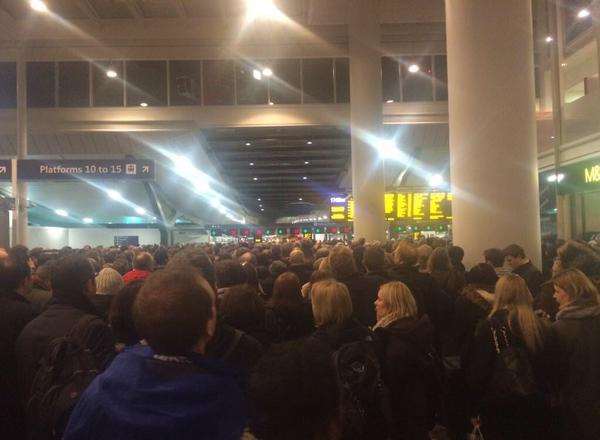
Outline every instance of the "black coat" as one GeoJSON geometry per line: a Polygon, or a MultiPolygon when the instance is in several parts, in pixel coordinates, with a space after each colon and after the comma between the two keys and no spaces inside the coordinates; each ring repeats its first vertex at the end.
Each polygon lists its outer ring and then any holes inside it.
{"type": "Polygon", "coordinates": [[[366,326],[373,326],[376,322],[376,316],[374,303],[377,297],[379,286],[376,282],[359,273],[356,273],[348,277],[338,280],[348,288],[353,308],[353,317],[366,326]]]}
{"type": "Polygon", "coordinates": [[[375,271],[368,271],[365,276],[370,282],[377,286],[377,291],[382,285],[391,281],[391,279],[388,272],[384,270],[377,270],[375,271]]]}
{"type": "Polygon", "coordinates": [[[29,321],[35,317],[33,308],[25,298],[14,292],[1,292],[0,297],[0,418],[0,438],[21,439],[25,434],[22,408],[19,402],[17,383],[17,366],[15,356],[15,343],[19,334],[29,321]]]}
{"type": "Polygon", "coordinates": [[[272,342],[279,343],[301,338],[305,337],[311,334],[314,329],[313,317],[310,304],[306,303],[302,303],[296,306],[267,306],[265,314],[265,328],[272,342]]]}
{"type": "Polygon", "coordinates": [[[542,283],[544,282],[544,277],[540,270],[536,267],[530,262],[522,265],[515,269],[511,272],[520,276],[525,280],[528,287],[530,291],[534,298],[538,296],[540,292],[542,283]]]}
{"type": "Polygon", "coordinates": [[[365,340],[372,335],[370,330],[355,319],[350,319],[342,324],[332,324],[319,327],[311,336],[311,338],[325,345],[329,350],[333,351],[338,350],[341,346],[346,344],[365,340]]]}
{"type": "Polygon", "coordinates": [[[423,366],[423,358],[431,351],[433,344],[433,327],[428,317],[424,315],[419,318],[404,318],[396,321],[384,328],[377,328],[375,332],[376,338],[383,344],[383,352],[381,362],[384,381],[390,392],[393,413],[397,434],[394,438],[410,440],[415,439],[419,440],[428,438],[427,434],[433,425],[433,403],[429,397],[428,379],[424,373],[423,366]]]}
{"type": "Polygon", "coordinates": [[[455,299],[454,306],[452,336],[445,348],[447,353],[453,355],[460,355],[462,360],[468,352],[474,337],[476,328],[481,321],[486,319],[493,306],[479,294],[476,286],[468,285],[463,290],[461,294],[455,299]]]}
{"type": "Polygon", "coordinates": [[[562,418],[565,422],[563,429],[565,439],[575,438],[589,440],[600,438],[600,306],[592,303],[573,304],[561,310],[557,315],[557,320],[552,326],[552,334],[555,339],[555,347],[557,351],[552,357],[555,361],[555,373],[564,411],[562,418]]]}
{"type": "Polygon", "coordinates": [[[312,266],[307,264],[293,264],[288,267],[288,271],[289,271],[297,275],[300,281],[300,284],[303,285],[310,281],[311,276],[314,271],[312,266]]]}
{"type": "Polygon", "coordinates": [[[96,294],[89,297],[89,298],[92,303],[96,309],[100,317],[107,322],[111,304],[115,296],[116,295],[110,294],[96,294]]]}

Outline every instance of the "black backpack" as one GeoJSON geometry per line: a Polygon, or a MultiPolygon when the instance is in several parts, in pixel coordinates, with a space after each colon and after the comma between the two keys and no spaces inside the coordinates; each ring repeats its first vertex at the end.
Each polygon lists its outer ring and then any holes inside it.
{"type": "Polygon", "coordinates": [[[340,392],[343,439],[384,439],[392,437],[393,426],[389,392],[382,379],[380,364],[375,349],[373,340],[370,336],[363,340],[343,345],[333,353],[333,360],[337,376],[340,392]]]}
{"type": "Polygon", "coordinates": [[[92,324],[96,321],[103,322],[95,315],[85,315],[74,325],[67,335],[53,340],[41,360],[31,388],[31,396],[27,404],[27,414],[29,425],[36,433],[36,438],[60,439],[66,427],[71,412],[84,391],[100,371],[99,364],[90,347],[94,346],[90,339],[90,331],[92,324]]]}

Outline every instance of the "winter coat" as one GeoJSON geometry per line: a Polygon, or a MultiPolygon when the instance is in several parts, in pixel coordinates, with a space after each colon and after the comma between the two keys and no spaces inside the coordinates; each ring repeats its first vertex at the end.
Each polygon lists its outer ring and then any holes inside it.
{"type": "Polygon", "coordinates": [[[267,306],[265,314],[265,328],[269,335],[272,342],[279,343],[301,338],[310,335],[314,328],[312,311],[309,303],[302,303],[295,306],[291,306],[271,305],[267,306]]]}
{"type": "Polygon", "coordinates": [[[433,404],[429,387],[431,377],[427,377],[424,367],[424,359],[432,350],[434,340],[433,335],[433,327],[428,317],[424,315],[419,318],[403,318],[393,322],[389,326],[375,329],[376,338],[383,346],[383,351],[381,363],[384,381],[390,391],[391,403],[397,434],[394,438],[403,439],[426,439],[428,431],[433,427],[433,404]]]}
{"type": "Polygon", "coordinates": [[[124,275],[123,276],[123,280],[126,285],[134,281],[143,280],[150,276],[151,272],[149,271],[141,270],[137,269],[133,269],[124,275]]]}
{"type": "Polygon", "coordinates": [[[311,339],[318,341],[326,346],[332,351],[336,351],[343,345],[368,339],[372,334],[370,330],[355,319],[352,318],[341,324],[332,324],[321,326],[311,335],[311,339]]]}
{"type": "Polygon", "coordinates": [[[300,281],[301,286],[302,285],[310,281],[311,276],[314,271],[312,265],[306,264],[293,264],[288,267],[288,271],[289,271],[297,275],[300,281]]]}
{"type": "Polygon", "coordinates": [[[536,267],[530,262],[524,264],[513,270],[512,274],[513,273],[520,276],[525,280],[528,287],[530,291],[534,298],[538,296],[540,292],[542,283],[544,282],[544,278],[540,270],[536,267]]]}
{"type": "Polygon", "coordinates": [[[454,302],[454,308],[452,332],[452,336],[448,341],[446,348],[446,353],[454,355],[461,355],[461,358],[465,356],[468,351],[473,339],[478,324],[488,316],[492,307],[493,294],[481,289],[474,285],[470,284],[465,286],[454,302]]]}
{"type": "Polygon", "coordinates": [[[348,289],[352,303],[353,309],[353,317],[366,326],[371,326],[375,324],[376,320],[374,305],[374,301],[376,300],[378,291],[378,286],[370,280],[364,275],[358,272],[348,277],[338,279],[339,282],[345,284],[348,289]]]}
{"type": "Polygon", "coordinates": [[[96,309],[100,317],[107,322],[111,304],[113,300],[116,295],[110,294],[95,294],[88,297],[96,309]]]}
{"type": "Polygon", "coordinates": [[[557,353],[552,357],[556,362],[556,376],[564,412],[564,438],[575,438],[589,440],[600,438],[600,306],[592,301],[574,303],[560,310],[556,316],[557,320],[552,326],[553,336],[555,336],[557,353]]]}
{"type": "Polygon", "coordinates": [[[466,284],[464,272],[453,268],[448,271],[435,271],[430,274],[436,281],[438,283],[438,287],[445,291],[449,295],[453,298],[456,298],[466,284]]]}
{"type": "Polygon", "coordinates": [[[240,439],[246,423],[243,394],[232,373],[218,361],[207,359],[199,355],[191,354],[183,360],[178,361],[167,358],[156,357],[150,347],[138,345],[127,349],[117,357],[106,371],[95,378],[80,399],[71,416],[63,440],[87,439],[144,440],[160,439],[229,440],[240,439]]]}

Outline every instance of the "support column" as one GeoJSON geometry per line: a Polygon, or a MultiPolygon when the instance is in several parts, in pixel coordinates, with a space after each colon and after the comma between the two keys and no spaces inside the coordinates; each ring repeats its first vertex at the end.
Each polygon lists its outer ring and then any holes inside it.
{"type": "Polygon", "coordinates": [[[350,66],[350,93],[351,101],[350,108],[352,163],[352,185],[355,204],[354,229],[355,237],[370,240],[385,240],[384,197],[385,190],[383,161],[372,144],[380,138],[382,127],[381,71],[380,35],[380,25],[378,20],[379,0],[349,0],[349,21],[348,26],[350,66]]]}
{"type": "Polygon", "coordinates": [[[449,101],[450,159],[453,199],[453,228],[455,244],[463,247],[466,253],[465,262],[470,265],[482,260],[482,252],[488,247],[503,247],[512,243],[519,243],[538,268],[541,262],[541,247],[534,91],[533,46],[531,2],[520,0],[446,0],[446,13],[449,101]]]}
{"type": "MultiPolygon", "coordinates": [[[[22,48],[17,61],[17,159],[26,159],[28,152],[28,119],[26,63],[22,48]]],[[[27,201],[27,184],[16,179],[16,167],[13,165],[12,193],[15,199],[15,209],[13,213],[12,238],[12,245],[20,244],[27,245],[27,228],[28,224],[27,201]]]]}

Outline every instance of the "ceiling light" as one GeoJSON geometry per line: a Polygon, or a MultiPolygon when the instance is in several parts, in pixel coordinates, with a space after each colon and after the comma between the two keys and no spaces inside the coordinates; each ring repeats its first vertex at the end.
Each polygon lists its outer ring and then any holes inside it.
{"type": "Polygon", "coordinates": [[[261,208],[264,206],[261,204],[259,204],[259,207],[261,208]]]}
{"type": "Polygon", "coordinates": [[[270,68],[267,67],[262,70],[262,75],[266,77],[268,77],[272,76],[273,72],[270,68]]]}
{"type": "Polygon", "coordinates": [[[386,103],[392,103],[395,101],[393,99],[390,99],[386,100],[386,103]]]}
{"type": "Polygon", "coordinates": [[[376,145],[377,151],[378,149],[379,155],[383,158],[392,158],[396,157],[399,153],[396,147],[396,141],[393,139],[381,139],[376,145]]]}
{"type": "Polygon", "coordinates": [[[140,207],[135,207],[135,212],[139,215],[144,215],[146,214],[146,210],[144,208],[140,207]]]}
{"type": "Polygon", "coordinates": [[[273,106],[274,104],[274,102],[270,101],[269,101],[268,105],[273,106]]]}
{"type": "Polygon", "coordinates": [[[144,102],[141,102],[140,105],[140,107],[148,107],[148,103],[144,102]]]}
{"type": "Polygon", "coordinates": [[[88,224],[94,223],[93,222],[94,220],[93,219],[88,217],[85,217],[82,219],[83,223],[88,224]]]}
{"type": "Polygon", "coordinates": [[[547,43],[550,43],[554,41],[554,38],[552,36],[548,35],[545,39],[546,44],[547,43]]]}
{"type": "Polygon", "coordinates": [[[550,139],[553,140],[555,139],[555,136],[550,136],[550,139]]]}
{"type": "Polygon", "coordinates": [[[408,71],[411,73],[416,73],[420,71],[420,66],[416,64],[412,64],[408,67],[408,71]]]}
{"type": "Polygon", "coordinates": [[[67,211],[62,209],[56,209],[54,213],[62,217],[68,217],[68,215],[69,215],[67,211]]]}
{"type": "Polygon", "coordinates": [[[580,10],[579,10],[577,14],[577,17],[581,19],[589,17],[591,14],[589,10],[590,9],[584,8],[580,10]]]}
{"type": "Polygon", "coordinates": [[[251,146],[251,143],[250,142],[246,142],[245,145],[246,146],[251,146]]]}
{"type": "Polygon", "coordinates": [[[307,145],[312,145],[313,142],[311,141],[307,141],[307,145]]]}
{"type": "Polygon", "coordinates": [[[46,13],[48,12],[48,8],[44,1],[40,0],[30,0],[29,4],[32,9],[38,12],[46,13]]]}
{"type": "Polygon", "coordinates": [[[257,69],[253,69],[252,73],[254,78],[257,80],[261,80],[262,78],[262,73],[257,69]]]}
{"type": "Polygon", "coordinates": [[[264,211],[264,208],[259,209],[262,211],[264,211]]]}
{"type": "Polygon", "coordinates": [[[262,201],[261,198],[257,198],[257,201],[262,201]]]}
{"type": "Polygon", "coordinates": [[[561,63],[561,67],[566,67],[567,65],[567,63],[561,63]]]}
{"type": "Polygon", "coordinates": [[[106,71],[106,76],[109,78],[116,78],[118,75],[116,71],[112,69],[110,69],[106,71]]]}
{"type": "Polygon", "coordinates": [[[301,198],[298,198],[299,201],[303,201],[303,198],[299,197],[301,198]]]}
{"type": "Polygon", "coordinates": [[[271,19],[282,20],[285,16],[277,7],[272,0],[246,0],[246,21],[251,22],[257,20],[262,20],[271,19]]]}
{"type": "Polygon", "coordinates": [[[122,195],[117,191],[110,189],[106,191],[109,197],[114,200],[122,200],[122,195]]]}
{"type": "Polygon", "coordinates": [[[434,174],[430,176],[429,181],[429,186],[432,187],[439,187],[443,185],[444,183],[444,179],[442,175],[438,174],[434,174]]]}
{"type": "Polygon", "coordinates": [[[304,161],[305,166],[306,165],[309,165],[310,162],[308,161],[304,161]]]}
{"type": "Polygon", "coordinates": [[[254,162],[250,162],[249,164],[250,166],[254,166],[254,162]]]}
{"type": "Polygon", "coordinates": [[[560,182],[564,179],[565,175],[562,173],[557,173],[559,174],[552,174],[547,177],[547,181],[550,182],[560,182]]]}
{"type": "Polygon", "coordinates": [[[302,180],[306,180],[309,178],[307,176],[303,176],[302,179],[302,180]]]}
{"type": "Polygon", "coordinates": [[[255,181],[258,181],[258,177],[253,177],[254,182],[255,181]]]}

